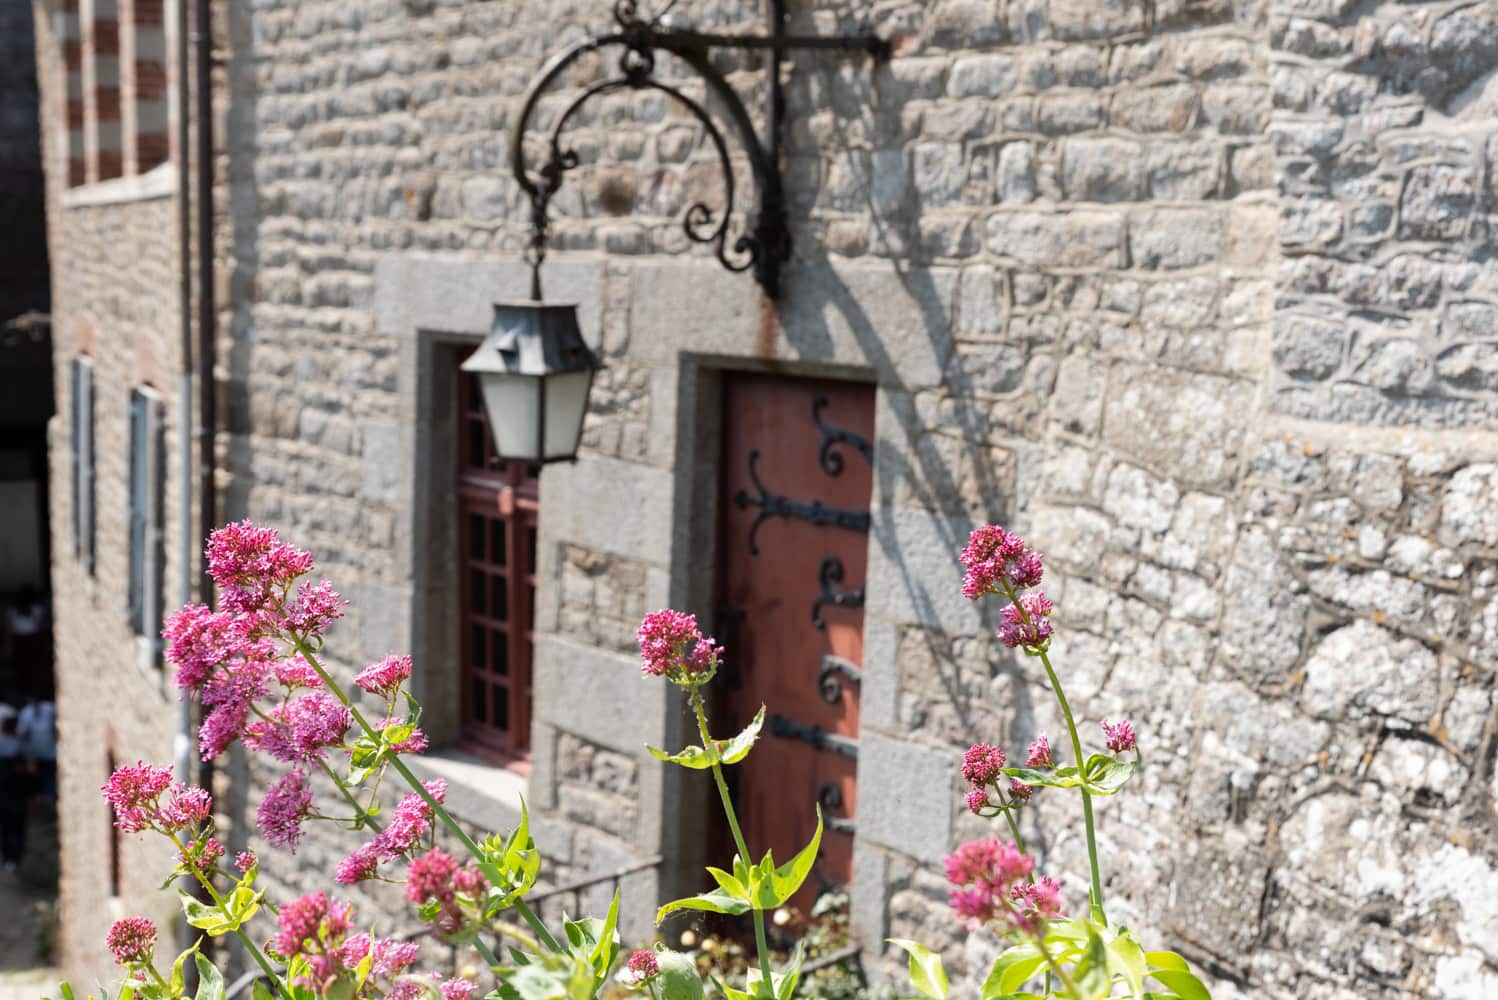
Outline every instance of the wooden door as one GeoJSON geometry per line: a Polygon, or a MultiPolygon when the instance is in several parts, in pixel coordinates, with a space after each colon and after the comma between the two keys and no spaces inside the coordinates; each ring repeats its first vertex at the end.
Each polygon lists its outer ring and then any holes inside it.
{"type": "Polygon", "coordinates": [[[819,891],[847,883],[851,878],[864,587],[872,475],[873,387],[856,383],[752,374],[724,375],[718,547],[719,640],[726,646],[717,725],[726,736],[749,722],[762,703],[769,709],[760,743],[743,764],[730,769],[748,846],[756,859],[769,847],[780,864],[802,848],[814,833],[816,804],[821,804],[826,824],[819,861],[795,903],[805,913],[819,891]]]}

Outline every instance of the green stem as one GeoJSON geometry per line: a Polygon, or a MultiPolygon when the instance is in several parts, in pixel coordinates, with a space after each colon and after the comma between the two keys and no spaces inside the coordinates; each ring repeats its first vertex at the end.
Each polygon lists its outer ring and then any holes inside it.
{"type": "Polygon", "coordinates": [[[481,937],[475,936],[472,944],[492,970],[499,969],[502,965],[501,961],[491,947],[481,937]]]}
{"type": "Polygon", "coordinates": [[[1022,854],[1027,853],[1017,823],[1014,818],[1011,809],[1006,808],[1002,810],[1004,816],[1009,827],[1017,849],[1022,854]]]}
{"type": "Polygon", "coordinates": [[[349,805],[354,809],[356,820],[370,827],[378,834],[382,829],[382,825],[358,800],[344,781],[323,758],[319,758],[319,765],[339,790],[349,805]]]}
{"type": "MultiPolygon", "coordinates": [[[[709,733],[699,687],[693,685],[691,689],[691,698],[704,748],[712,758],[711,770],[736,847],[746,868],[753,864],[746,842],[743,836],[717,756],[716,746],[709,733]]],[[[764,983],[768,989],[774,989],[763,910],[755,905],[751,910],[755,933],[758,962],[764,983]]]]}
{"type": "MultiPolygon", "coordinates": [[[[1104,909],[1091,793],[1086,785],[1083,770],[1085,760],[1077,727],[1063,688],[1046,652],[1042,649],[1038,654],[1061,710],[1069,733],[1079,777],[1083,779],[1078,787],[1082,796],[1085,833],[1090,865],[1090,900],[1093,916],[1103,927],[1107,925],[1104,909]]],[[[1002,582],[1007,596],[1020,611],[1022,618],[1028,623],[1029,617],[1013,588],[1006,579],[1002,582]]]]}
{"type": "MultiPolygon", "coordinates": [[[[429,793],[423,784],[396,754],[390,754],[387,759],[391,765],[465,848],[481,865],[489,865],[484,853],[440,803],[429,793]]],[[[315,670],[328,688],[343,705],[349,708],[355,721],[372,740],[380,741],[380,733],[374,729],[308,648],[299,643],[296,649],[315,670]]],[[[518,898],[512,904],[551,952],[560,954],[562,950],[557,941],[523,900],[518,898]]]]}
{"type": "MultiPolygon", "coordinates": [[[[264,954],[241,927],[235,927],[234,932],[245,948],[252,956],[285,1000],[295,1000],[264,954]]],[[[194,869],[193,874],[213,899],[215,903],[227,919],[234,920],[222,896],[217,893],[210,880],[203,876],[194,869]]]]}

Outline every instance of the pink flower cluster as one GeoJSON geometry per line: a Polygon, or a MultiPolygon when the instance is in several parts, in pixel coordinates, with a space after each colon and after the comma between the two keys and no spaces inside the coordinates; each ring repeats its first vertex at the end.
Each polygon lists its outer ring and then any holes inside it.
{"type": "Polygon", "coordinates": [[[640,949],[631,953],[626,965],[625,978],[630,985],[637,987],[643,985],[659,973],[659,965],[657,957],[654,951],[647,949],[640,949]]]}
{"type": "Polygon", "coordinates": [[[195,830],[210,817],[212,804],[210,795],[202,789],[173,782],[170,769],[139,763],[118,768],[100,789],[115,813],[115,826],[126,834],[154,830],[169,834],[195,830]]]}
{"type": "Polygon", "coordinates": [[[1137,744],[1135,731],[1131,723],[1125,720],[1114,722],[1105,719],[1100,723],[1105,735],[1107,748],[1115,754],[1136,749],[1137,744]]]}
{"type": "Polygon", "coordinates": [[[989,593],[1004,594],[1006,581],[1010,588],[1018,590],[1037,585],[1043,576],[1042,555],[1028,548],[1020,537],[996,525],[985,525],[974,530],[959,558],[967,571],[961,588],[964,595],[973,601],[989,593]]]}
{"type": "Polygon", "coordinates": [[[264,712],[265,718],[246,724],[242,738],[248,748],[266,753],[277,760],[287,763],[304,763],[322,760],[325,750],[342,744],[344,735],[353,723],[351,710],[325,691],[314,691],[270,708],[264,712]]]}
{"type": "Polygon", "coordinates": [[[642,669],[645,674],[665,677],[679,684],[700,684],[718,668],[722,651],[713,638],[703,636],[694,615],[666,609],[647,614],[637,632],[637,640],[641,651],[642,669]]]}
{"type": "Polygon", "coordinates": [[[946,874],[953,887],[948,897],[954,909],[973,929],[998,919],[1018,928],[1036,932],[1044,919],[1061,913],[1059,884],[1047,877],[1030,878],[1034,868],[1034,859],[1018,850],[1014,844],[989,839],[965,843],[946,859],[946,874]]]}
{"type": "Polygon", "coordinates": [[[412,671],[412,660],[410,656],[391,654],[374,664],[368,666],[354,677],[355,683],[366,692],[384,695],[388,697],[397,693],[402,683],[410,678],[412,671]]]}
{"type": "Polygon", "coordinates": [[[313,794],[305,773],[299,769],[290,771],[269,788],[257,809],[257,825],[268,842],[294,853],[302,835],[302,824],[312,813],[311,805],[313,794]]]}
{"type": "Polygon", "coordinates": [[[965,572],[962,590],[964,596],[974,600],[989,594],[998,594],[1012,598],[1014,602],[1003,610],[997,637],[1008,647],[1023,647],[1028,651],[1043,651],[1054,631],[1049,618],[1054,606],[1040,591],[1023,595],[1018,592],[1039,584],[1043,575],[1043,556],[1028,548],[1021,537],[996,525],[985,525],[974,530],[960,556],[965,572]]]}
{"type": "Polygon", "coordinates": [[[1041,735],[1031,742],[1027,749],[1026,766],[1033,769],[1050,768],[1055,766],[1051,749],[1047,735],[1041,735]]]}
{"type": "Polygon", "coordinates": [[[1042,591],[1021,594],[1019,600],[1004,608],[997,636],[1004,645],[1012,648],[1016,647],[1037,648],[1047,643],[1053,633],[1053,627],[1049,619],[1054,606],[1042,591]]]}
{"type": "MultiPolygon", "coordinates": [[[[1000,791],[999,786],[1004,777],[1003,770],[1007,761],[1007,754],[1001,749],[985,743],[972,745],[964,754],[961,775],[971,786],[964,797],[969,810],[978,816],[993,816],[1004,810],[1027,803],[1033,795],[1033,788],[1017,779],[1010,779],[1006,791],[1000,791]]],[[[1033,759],[1036,744],[1032,743],[1031,754],[1033,759]]],[[[1045,742],[1045,737],[1040,737],[1039,743],[1045,742]]],[[[1045,752],[1050,753],[1047,743],[1045,752]]]]}
{"type": "Polygon", "coordinates": [[[470,901],[478,901],[487,886],[487,882],[473,865],[462,865],[451,855],[440,849],[436,848],[412,860],[407,873],[406,898],[420,906],[435,903],[439,907],[433,922],[444,934],[454,934],[464,926],[464,915],[459,897],[465,897],[470,901]]]}
{"type": "MultiPolygon", "coordinates": [[[[388,826],[337,865],[335,877],[340,884],[353,884],[375,877],[381,863],[412,854],[419,846],[432,821],[432,810],[421,796],[411,792],[403,798],[394,811],[388,826]]],[[[433,779],[422,783],[428,794],[438,803],[444,802],[447,787],[444,779],[433,779]]]]}
{"type": "MultiPolygon", "coordinates": [[[[312,987],[320,995],[327,993],[340,978],[351,978],[353,972],[367,956],[371,961],[369,977],[394,980],[418,958],[418,943],[375,938],[367,933],[351,934],[353,905],[331,900],[321,891],[289,902],[282,907],[277,917],[278,932],[270,944],[276,955],[287,962],[297,956],[306,960],[311,974],[295,984],[312,987]]],[[[398,983],[385,997],[415,997],[424,995],[419,988],[404,991],[398,983]]]]}
{"type": "Polygon", "coordinates": [[[115,921],[107,933],[106,944],[117,964],[128,967],[150,963],[157,938],[157,931],[152,921],[143,917],[127,917],[115,921]]]}
{"type": "Polygon", "coordinates": [[[280,541],[276,532],[244,521],[213,531],[207,547],[208,570],[221,590],[218,612],[201,605],[187,605],[174,614],[163,627],[167,659],[177,665],[177,686],[198,696],[209,712],[199,731],[200,752],[206,761],[220,755],[236,740],[248,737],[282,760],[305,759],[304,746],[329,746],[327,729],[337,718],[318,702],[303,706],[301,716],[251,724],[255,702],[269,695],[273,681],[288,692],[323,686],[317,672],[302,657],[280,658],[276,642],[316,644],[346,604],[328,581],[296,581],[313,568],[310,554],[280,541]]]}

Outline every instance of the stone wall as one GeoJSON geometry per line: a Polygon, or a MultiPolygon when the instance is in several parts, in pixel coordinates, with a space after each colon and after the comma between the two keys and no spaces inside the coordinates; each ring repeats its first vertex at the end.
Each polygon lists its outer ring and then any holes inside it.
{"type": "MultiPolygon", "coordinates": [[[[1221,998],[1476,997],[1498,989],[1485,949],[1494,926],[1493,659],[1498,640],[1493,406],[1482,304],[1493,279],[1489,227],[1493,113],[1484,92],[1493,3],[1354,4],[1343,0],[889,0],[792,3],[793,31],[879,31],[895,48],[884,66],[809,54],[789,60],[784,168],[796,250],[776,305],[686,241],[683,208],[720,190],[704,134],[656,93],[610,95],[567,133],[580,161],[558,198],[547,293],[581,301],[583,329],[607,359],[579,462],[543,473],[532,766],[528,777],[443,753],[425,766],[463,784],[464,820],[504,829],[524,791],[558,880],[664,855],[673,863],[628,885],[627,935],[642,940],[658,897],[701,889],[699,784],[662,769],[639,745],[680,743],[689,729],[672,693],[640,680],[627,645],[633,617],[665,603],[711,612],[718,369],[736,367],[857,377],[878,385],[853,912],[871,959],[887,934],[944,938],[955,966],[980,971],[993,943],[964,933],[946,911],[939,861],[952,844],[990,829],[960,811],[956,753],[975,738],[1016,746],[1058,723],[1033,664],[990,639],[997,608],[962,600],[955,554],[976,521],[1004,519],[1048,553],[1048,589],[1059,605],[1055,656],[1083,724],[1128,713],[1139,727],[1149,767],[1129,793],[1099,807],[1111,914],[1202,964],[1221,998]]],[[[487,328],[489,301],[524,294],[525,205],[507,170],[506,141],[528,79],[549,52],[609,25],[596,3],[288,0],[232,7],[225,287],[231,292],[227,513],[267,520],[313,551],[355,606],[330,639],[342,669],[410,647],[437,717],[454,697],[442,638],[450,362],[487,328]]],[[[1042,796],[1024,828],[1079,907],[1086,869],[1073,803],[1042,796]]],[[[758,30],[757,2],[682,2],[674,12],[706,30],[758,30]]],[[[757,108],[760,60],[727,52],[716,63],[757,108]]],[[[609,65],[587,65],[544,105],[549,115],[609,65]]],[[[307,858],[334,858],[347,839],[309,842],[307,858]]]]}

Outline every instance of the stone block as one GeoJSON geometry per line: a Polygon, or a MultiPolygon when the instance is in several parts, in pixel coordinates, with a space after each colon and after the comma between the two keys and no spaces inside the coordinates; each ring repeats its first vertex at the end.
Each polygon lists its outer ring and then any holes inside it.
{"type": "Polygon", "coordinates": [[[363,442],[363,495],[370,500],[394,501],[400,499],[408,479],[407,474],[411,461],[403,454],[401,429],[391,421],[367,421],[363,426],[362,438],[363,442]]]}
{"type": "Polygon", "coordinates": [[[1084,92],[1042,95],[1036,102],[1036,129],[1047,135],[1066,135],[1083,132],[1101,127],[1106,116],[1104,99],[1099,95],[1084,92]]]}
{"type": "Polygon", "coordinates": [[[973,524],[966,517],[950,517],[917,508],[885,507],[873,509],[866,591],[867,613],[897,623],[926,623],[955,634],[970,634],[983,626],[978,605],[965,599],[960,592],[962,570],[955,557],[965,543],[973,524]]]}
{"type": "Polygon", "coordinates": [[[1251,383],[1151,366],[1127,364],[1116,368],[1104,413],[1103,440],[1126,454],[1133,454],[1159,473],[1167,472],[1183,483],[1202,486],[1220,484],[1232,477],[1253,407],[1254,391],[1251,383]],[[1152,435],[1138,434],[1141,427],[1154,428],[1152,435]]]}
{"type": "Polygon", "coordinates": [[[1200,103],[1195,86],[1187,84],[1167,84],[1158,86],[1123,90],[1115,94],[1110,108],[1109,121],[1115,127],[1143,133],[1162,132],[1180,133],[1187,132],[1194,126],[1200,103]]]}
{"type": "Polygon", "coordinates": [[[1472,167],[1463,165],[1429,164],[1414,167],[1410,170],[1400,202],[1400,233],[1403,238],[1445,240],[1459,238],[1465,233],[1477,194],[1478,176],[1472,167]]]}
{"type": "Polygon", "coordinates": [[[956,784],[958,758],[948,751],[933,750],[917,744],[893,739],[865,730],[860,739],[858,776],[859,790],[859,840],[896,851],[931,865],[941,862],[950,846],[955,806],[960,800],[956,784]]]}
{"type": "Polygon", "coordinates": [[[951,349],[951,328],[957,280],[954,271],[933,268],[908,281],[894,265],[834,265],[806,261],[783,271],[786,287],[778,307],[763,299],[754,282],[705,262],[649,262],[634,268],[630,321],[639,361],[674,366],[682,352],[741,356],[749,350],[764,359],[805,360],[871,369],[881,383],[917,387],[939,384],[951,349]]]}
{"type": "Polygon", "coordinates": [[[1142,147],[1137,143],[1125,140],[1106,138],[1071,138],[1063,145],[1061,174],[1063,190],[1069,200],[1106,202],[1133,201],[1142,195],[1144,183],[1144,164],[1142,147]]]}
{"type": "Polygon", "coordinates": [[[1144,27],[1144,6],[1130,0],[1052,0],[1050,7],[1050,27],[1057,38],[1072,40],[1107,38],[1139,31],[1144,27]]]}
{"type": "Polygon", "coordinates": [[[994,54],[967,56],[958,59],[954,62],[950,71],[948,90],[949,95],[956,98],[986,97],[995,98],[1008,96],[1015,88],[1018,81],[1018,63],[1012,57],[994,54]]]}
{"type": "Polygon", "coordinates": [[[1130,221],[1130,252],[1136,266],[1152,269],[1172,269],[1192,267],[1209,263],[1218,257],[1224,247],[1224,222],[1221,214],[1211,209],[1149,209],[1138,212],[1130,221]]]}
{"type": "Polygon", "coordinates": [[[1489,549],[1498,548],[1498,466],[1485,463],[1467,465],[1452,475],[1443,492],[1441,508],[1440,536],[1442,543],[1453,546],[1471,545],[1489,549]]]}
{"type": "Polygon", "coordinates": [[[1326,378],[1340,367],[1348,346],[1348,335],[1345,324],[1306,315],[1292,314],[1281,314],[1275,326],[1274,337],[1274,357],[1281,370],[1293,376],[1317,380],[1326,378]]]}
{"type": "Polygon", "coordinates": [[[1147,149],[1145,167],[1148,191],[1151,197],[1163,200],[1204,200],[1214,197],[1219,191],[1223,169],[1223,155],[1215,143],[1202,142],[1198,143],[1151,143],[1147,149]]]}
{"type": "Polygon", "coordinates": [[[989,218],[987,232],[989,252],[1029,265],[1041,267],[1098,267],[1117,266],[1121,261],[1125,236],[1125,222],[1119,214],[1097,211],[1076,211],[1067,213],[1018,211],[997,213],[989,218]]]}
{"type": "Polygon", "coordinates": [[[1409,727],[1423,726],[1433,718],[1439,705],[1437,657],[1416,640],[1401,638],[1374,623],[1358,620],[1325,636],[1312,651],[1305,667],[1306,680],[1302,695],[1303,710],[1317,717],[1337,720],[1375,717],[1409,727]]]}
{"type": "Polygon", "coordinates": [[[532,670],[535,712],[538,720],[576,734],[589,741],[630,756],[637,753],[643,741],[660,746],[664,742],[665,714],[676,709],[677,692],[666,685],[642,683],[636,659],[627,655],[600,650],[557,635],[545,634],[536,637],[532,670]]]}
{"type": "Polygon", "coordinates": [[[1027,142],[1005,143],[999,150],[996,165],[995,193],[998,201],[1006,203],[1021,204],[1034,200],[1036,191],[1033,145],[1027,142]]]}
{"type": "Polygon", "coordinates": [[[1299,659],[1310,602],[1300,590],[1269,534],[1260,527],[1247,527],[1241,532],[1223,587],[1225,602],[1221,625],[1221,643],[1218,654],[1222,661],[1249,684],[1279,684],[1288,681],[1299,659]]]}

